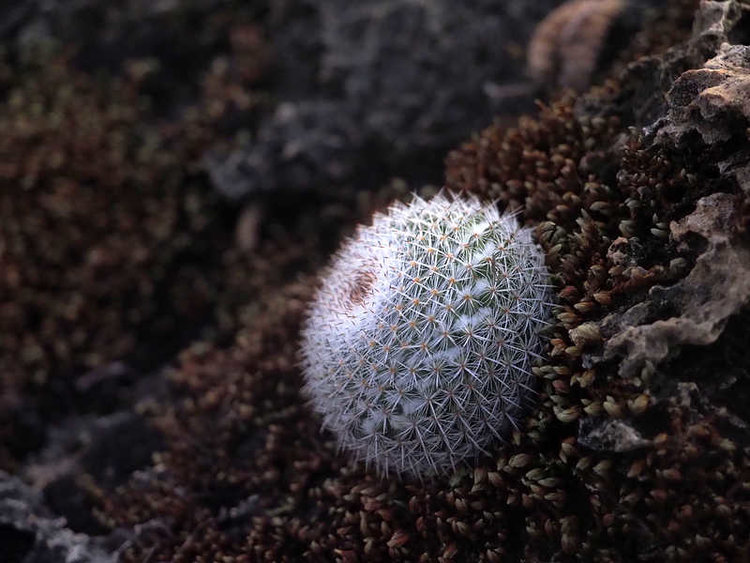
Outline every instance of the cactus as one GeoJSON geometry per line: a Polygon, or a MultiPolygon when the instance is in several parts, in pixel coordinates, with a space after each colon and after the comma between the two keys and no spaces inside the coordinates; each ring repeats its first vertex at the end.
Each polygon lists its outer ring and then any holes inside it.
{"type": "Polygon", "coordinates": [[[550,311],[548,276],[541,251],[532,240],[530,229],[520,228],[514,215],[501,215],[493,204],[484,206],[476,199],[463,199],[440,194],[428,202],[415,196],[410,204],[394,203],[386,214],[376,214],[371,226],[363,227],[339,251],[323,277],[302,333],[302,363],[306,390],[316,411],[322,415],[324,427],[336,435],[340,446],[387,476],[389,472],[420,477],[443,473],[467,459],[485,453],[492,441],[506,441],[535,395],[531,366],[542,350],[541,330],[550,311]]]}

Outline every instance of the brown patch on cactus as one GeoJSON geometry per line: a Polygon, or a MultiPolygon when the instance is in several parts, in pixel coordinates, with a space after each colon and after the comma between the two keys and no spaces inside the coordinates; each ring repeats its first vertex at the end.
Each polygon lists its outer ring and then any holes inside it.
{"type": "Polygon", "coordinates": [[[370,293],[372,287],[377,278],[376,274],[374,272],[367,270],[360,270],[355,273],[355,278],[349,293],[349,301],[356,305],[363,303],[365,299],[370,293]]]}

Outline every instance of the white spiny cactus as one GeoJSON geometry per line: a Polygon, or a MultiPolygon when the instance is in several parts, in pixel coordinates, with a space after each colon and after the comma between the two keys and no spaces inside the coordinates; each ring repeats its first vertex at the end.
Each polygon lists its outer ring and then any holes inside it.
{"type": "Polygon", "coordinates": [[[395,203],[386,214],[375,214],[372,226],[362,227],[339,251],[324,276],[303,331],[302,352],[305,387],[326,428],[334,432],[341,446],[387,475],[389,471],[418,476],[442,473],[464,460],[482,454],[493,440],[507,440],[534,394],[531,367],[543,347],[539,333],[550,311],[548,277],[541,251],[532,240],[530,230],[520,228],[514,215],[500,215],[494,205],[482,206],[478,200],[447,197],[441,194],[428,201],[415,197],[410,204],[395,203]]]}

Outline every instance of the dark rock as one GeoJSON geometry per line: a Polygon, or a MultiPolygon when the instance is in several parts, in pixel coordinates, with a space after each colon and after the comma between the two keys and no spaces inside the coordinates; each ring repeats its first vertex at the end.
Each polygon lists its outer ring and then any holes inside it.
{"type": "Polygon", "coordinates": [[[714,411],[723,415],[733,428],[729,429],[734,440],[738,443],[750,445],[750,413],[746,407],[750,398],[750,349],[747,344],[750,333],[750,308],[746,307],[728,321],[723,333],[715,343],[709,346],[684,346],[681,355],[668,365],[669,372],[680,373],[683,379],[697,386],[702,396],[710,399],[714,406],[714,411]]]}
{"type": "Polygon", "coordinates": [[[127,480],[134,471],[148,466],[154,452],[160,449],[162,442],[159,433],[139,415],[128,411],[122,411],[108,416],[82,416],[63,421],[49,432],[46,447],[26,464],[22,473],[37,489],[43,491],[44,499],[52,511],[66,518],[68,527],[75,531],[96,535],[106,533],[106,528],[93,516],[93,510],[96,505],[98,491],[110,491],[127,480]]]}
{"type": "Polygon", "coordinates": [[[276,185],[288,188],[310,186],[321,178],[334,182],[342,182],[354,174],[357,162],[363,162],[364,131],[342,111],[338,104],[328,101],[315,102],[285,103],[280,105],[258,133],[257,138],[228,152],[217,149],[208,152],[204,161],[214,186],[225,196],[231,199],[240,199],[251,191],[264,190],[276,185]]]}
{"type": "MultiPolygon", "coordinates": [[[[23,59],[40,49],[73,53],[76,66],[86,71],[119,73],[132,60],[146,60],[156,72],[145,81],[144,90],[156,100],[155,109],[161,114],[174,117],[198,96],[201,76],[217,54],[230,50],[230,27],[242,20],[236,11],[230,15],[227,0],[176,0],[103,2],[96,0],[27,0],[19,5],[6,8],[7,18],[0,27],[0,35],[14,56],[23,59]]],[[[250,17],[263,6],[238,11],[250,17]]]]}
{"type": "Polygon", "coordinates": [[[94,477],[98,483],[107,488],[113,488],[123,483],[133,471],[146,466],[151,462],[152,454],[162,448],[162,442],[156,430],[141,417],[130,411],[97,420],[94,432],[89,445],[81,459],[82,468],[94,477]]]}
{"type": "MultiPolygon", "coordinates": [[[[283,66],[290,64],[296,81],[277,92],[282,102],[277,111],[260,125],[256,136],[245,145],[217,148],[207,154],[206,165],[217,189],[231,199],[275,188],[306,189],[358,179],[359,188],[373,188],[404,169],[415,175],[415,185],[438,180],[434,175],[446,150],[499,113],[515,113],[532,102],[530,88],[500,89],[497,85],[523,81],[522,48],[535,24],[556,1],[505,4],[484,0],[467,4],[444,1],[417,3],[400,0],[370,0],[353,4],[343,0],[328,0],[316,4],[315,15],[304,2],[294,3],[308,7],[302,14],[311,25],[303,29],[308,42],[317,46],[301,56],[308,62],[308,71],[298,72],[300,62],[280,59],[277,76],[290,75],[283,66]]],[[[294,38],[304,32],[299,26],[276,29],[271,38],[280,54],[288,44],[301,46],[294,38]]]]}

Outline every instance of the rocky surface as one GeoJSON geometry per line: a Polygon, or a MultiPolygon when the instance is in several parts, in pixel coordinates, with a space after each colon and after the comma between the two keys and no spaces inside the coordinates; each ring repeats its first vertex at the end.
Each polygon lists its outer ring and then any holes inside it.
{"type": "MultiPolygon", "coordinates": [[[[748,545],[734,540],[746,524],[748,428],[743,406],[729,395],[747,396],[748,357],[737,344],[747,337],[748,272],[747,205],[747,137],[745,47],[748,6],[735,2],[703,2],[690,41],[662,55],[644,57],[629,65],[607,90],[595,91],[576,102],[574,119],[564,114],[565,106],[552,108],[539,123],[522,123],[517,132],[491,128],[449,157],[449,184],[469,191],[492,194],[512,206],[524,206],[526,218],[542,222],[537,228],[554,270],[561,275],[561,309],[550,365],[541,367],[539,373],[547,380],[548,406],[559,422],[578,421],[577,435],[559,456],[580,455],[565,491],[570,494],[576,481],[587,488],[591,513],[613,543],[594,531],[576,537],[577,547],[614,560],[693,557],[699,553],[728,560],[747,557],[748,545]],[[606,122],[616,116],[618,124],[644,127],[619,132],[606,122]],[[708,472],[695,466],[697,457],[707,462],[708,472]]],[[[538,463],[539,470],[550,471],[548,460],[538,463]]]]}
{"type": "Polygon", "coordinates": [[[738,313],[750,299],[750,251],[745,244],[732,242],[738,231],[740,198],[720,192],[698,200],[696,211],[679,222],[671,225],[672,239],[678,244],[691,233],[697,233],[708,242],[689,274],[677,283],[668,287],[657,285],[650,289],[648,298],[626,311],[617,314],[603,323],[611,334],[605,347],[605,358],[621,357],[619,372],[624,377],[642,376],[671,355],[679,354],[680,346],[713,344],[722,333],[730,317],[738,313]],[[665,319],[651,320],[659,315],[660,310],[669,315],[665,319]],[[610,322],[616,319],[620,326],[616,330],[610,322]]]}
{"type": "Polygon", "coordinates": [[[3,560],[9,562],[43,563],[54,561],[72,563],[103,563],[117,561],[111,546],[107,546],[103,540],[99,539],[94,540],[84,534],[76,534],[66,527],[64,518],[55,517],[45,506],[38,491],[33,490],[16,477],[0,472],[0,538],[2,549],[3,560]]]}
{"type": "MultiPolygon", "coordinates": [[[[438,180],[439,161],[447,149],[500,113],[514,113],[531,105],[531,89],[524,84],[523,48],[535,24],[557,2],[549,1],[530,3],[482,1],[459,3],[441,0],[422,4],[403,0],[370,0],[355,3],[339,0],[328,0],[308,5],[318,25],[308,39],[314,46],[315,59],[309,60],[310,72],[295,73],[303,83],[290,84],[280,92],[279,106],[270,118],[261,122],[256,133],[242,145],[211,151],[205,162],[217,189],[235,199],[256,192],[277,188],[286,190],[323,189],[333,183],[356,183],[358,189],[372,188],[407,169],[416,183],[438,180]]],[[[279,30],[281,44],[286,46],[297,29],[279,30]]]]}

